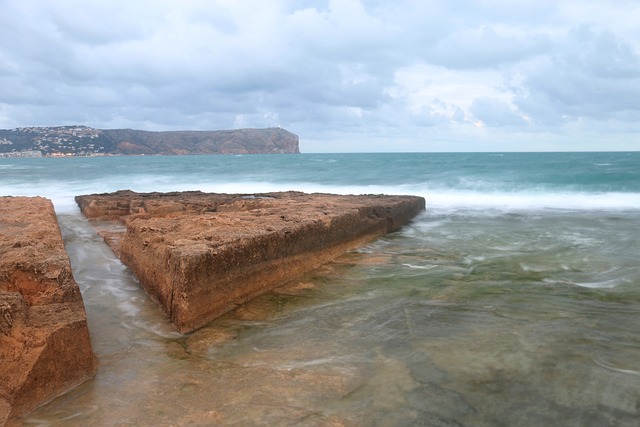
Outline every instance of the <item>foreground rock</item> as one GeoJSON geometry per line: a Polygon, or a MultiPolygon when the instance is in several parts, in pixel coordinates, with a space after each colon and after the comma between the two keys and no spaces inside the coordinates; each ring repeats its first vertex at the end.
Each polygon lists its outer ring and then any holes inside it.
{"type": "Polygon", "coordinates": [[[346,196],[292,192],[246,195],[208,194],[199,192],[138,194],[128,190],[109,194],[78,196],[76,200],[85,216],[92,219],[109,220],[118,219],[126,224],[126,231],[104,234],[105,239],[124,262],[134,271],[145,290],[162,308],[181,333],[191,332],[248,300],[309,271],[350,250],[404,225],[426,207],[422,197],[373,195],[359,196],[346,196]]]}
{"type": "Polygon", "coordinates": [[[60,231],[52,204],[46,198],[0,197],[0,426],[9,418],[23,415],[94,376],[96,368],[96,361],[91,348],[84,305],[78,286],[72,275],[69,259],[64,248],[60,231]]]}

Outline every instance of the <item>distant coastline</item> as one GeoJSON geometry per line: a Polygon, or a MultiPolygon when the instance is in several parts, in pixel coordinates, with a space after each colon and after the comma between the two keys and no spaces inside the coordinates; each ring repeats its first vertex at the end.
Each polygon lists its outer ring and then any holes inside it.
{"type": "Polygon", "coordinates": [[[0,157],[79,157],[127,155],[251,154],[274,154],[299,153],[299,136],[280,128],[219,130],[213,131],[172,131],[156,132],[128,129],[97,129],[85,126],[54,126],[52,127],[26,127],[11,129],[0,129],[0,157]]]}

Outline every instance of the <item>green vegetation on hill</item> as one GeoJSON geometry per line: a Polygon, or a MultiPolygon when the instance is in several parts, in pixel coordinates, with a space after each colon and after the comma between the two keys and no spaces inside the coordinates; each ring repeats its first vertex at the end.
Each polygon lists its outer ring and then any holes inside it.
{"type": "Polygon", "coordinates": [[[260,154],[299,153],[299,140],[297,135],[280,128],[223,130],[217,131],[175,131],[155,132],[127,129],[115,129],[103,130],[82,126],[60,126],[58,127],[29,127],[6,130],[0,129],[0,156],[23,157],[48,156],[136,155],[177,155],[200,154],[260,154]]]}

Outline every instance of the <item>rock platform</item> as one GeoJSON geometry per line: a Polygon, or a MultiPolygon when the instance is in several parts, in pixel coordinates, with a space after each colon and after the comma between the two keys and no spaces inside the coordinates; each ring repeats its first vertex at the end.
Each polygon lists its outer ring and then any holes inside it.
{"type": "Polygon", "coordinates": [[[79,288],[72,275],[70,262],[65,249],[53,206],[49,200],[38,197],[0,197],[0,426],[4,424],[8,419],[21,416],[87,380],[95,375],[97,363],[91,346],[84,305],[79,288]]]}
{"type": "Polygon", "coordinates": [[[126,190],[113,193],[77,196],[76,201],[88,219],[123,222],[127,230],[104,232],[103,237],[124,263],[131,268],[148,294],[163,310],[181,333],[190,333],[252,298],[302,275],[348,251],[373,240],[406,224],[425,208],[425,199],[413,196],[308,194],[297,192],[284,192],[257,194],[216,194],[197,192],[157,193],[137,193],[126,190]]]}

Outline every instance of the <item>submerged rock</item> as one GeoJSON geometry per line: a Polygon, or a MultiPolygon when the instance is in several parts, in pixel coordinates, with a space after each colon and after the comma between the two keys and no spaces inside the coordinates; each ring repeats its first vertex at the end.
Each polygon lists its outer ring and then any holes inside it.
{"type": "Polygon", "coordinates": [[[78,286],[72,275],[70,262],[65,250],[53,206],[49,200],[37,197],[0,197],[0,426],[9,418],[18,417],[62,394],[94,376],[96,369],[96,360],[91,347],[84,305],[78,286]]]}
{"type": "Polygon", "coordinates": [[[148,294],[165,312],[180,332],[189,333],[230,311],[247,300],[285,283],[321,265],[350,250],[404,225],[425,208],[425,199],[413,196],[304,194],[299,192],[286,192],[244,195],[192,192],[139,194],[128,190],[107,194],[77,196],[76,200],[85,216],[91,219],[119,220],[126,224],[126,230],[102,233],[106,240],[125,264],[131,268],[148,294]]]}

